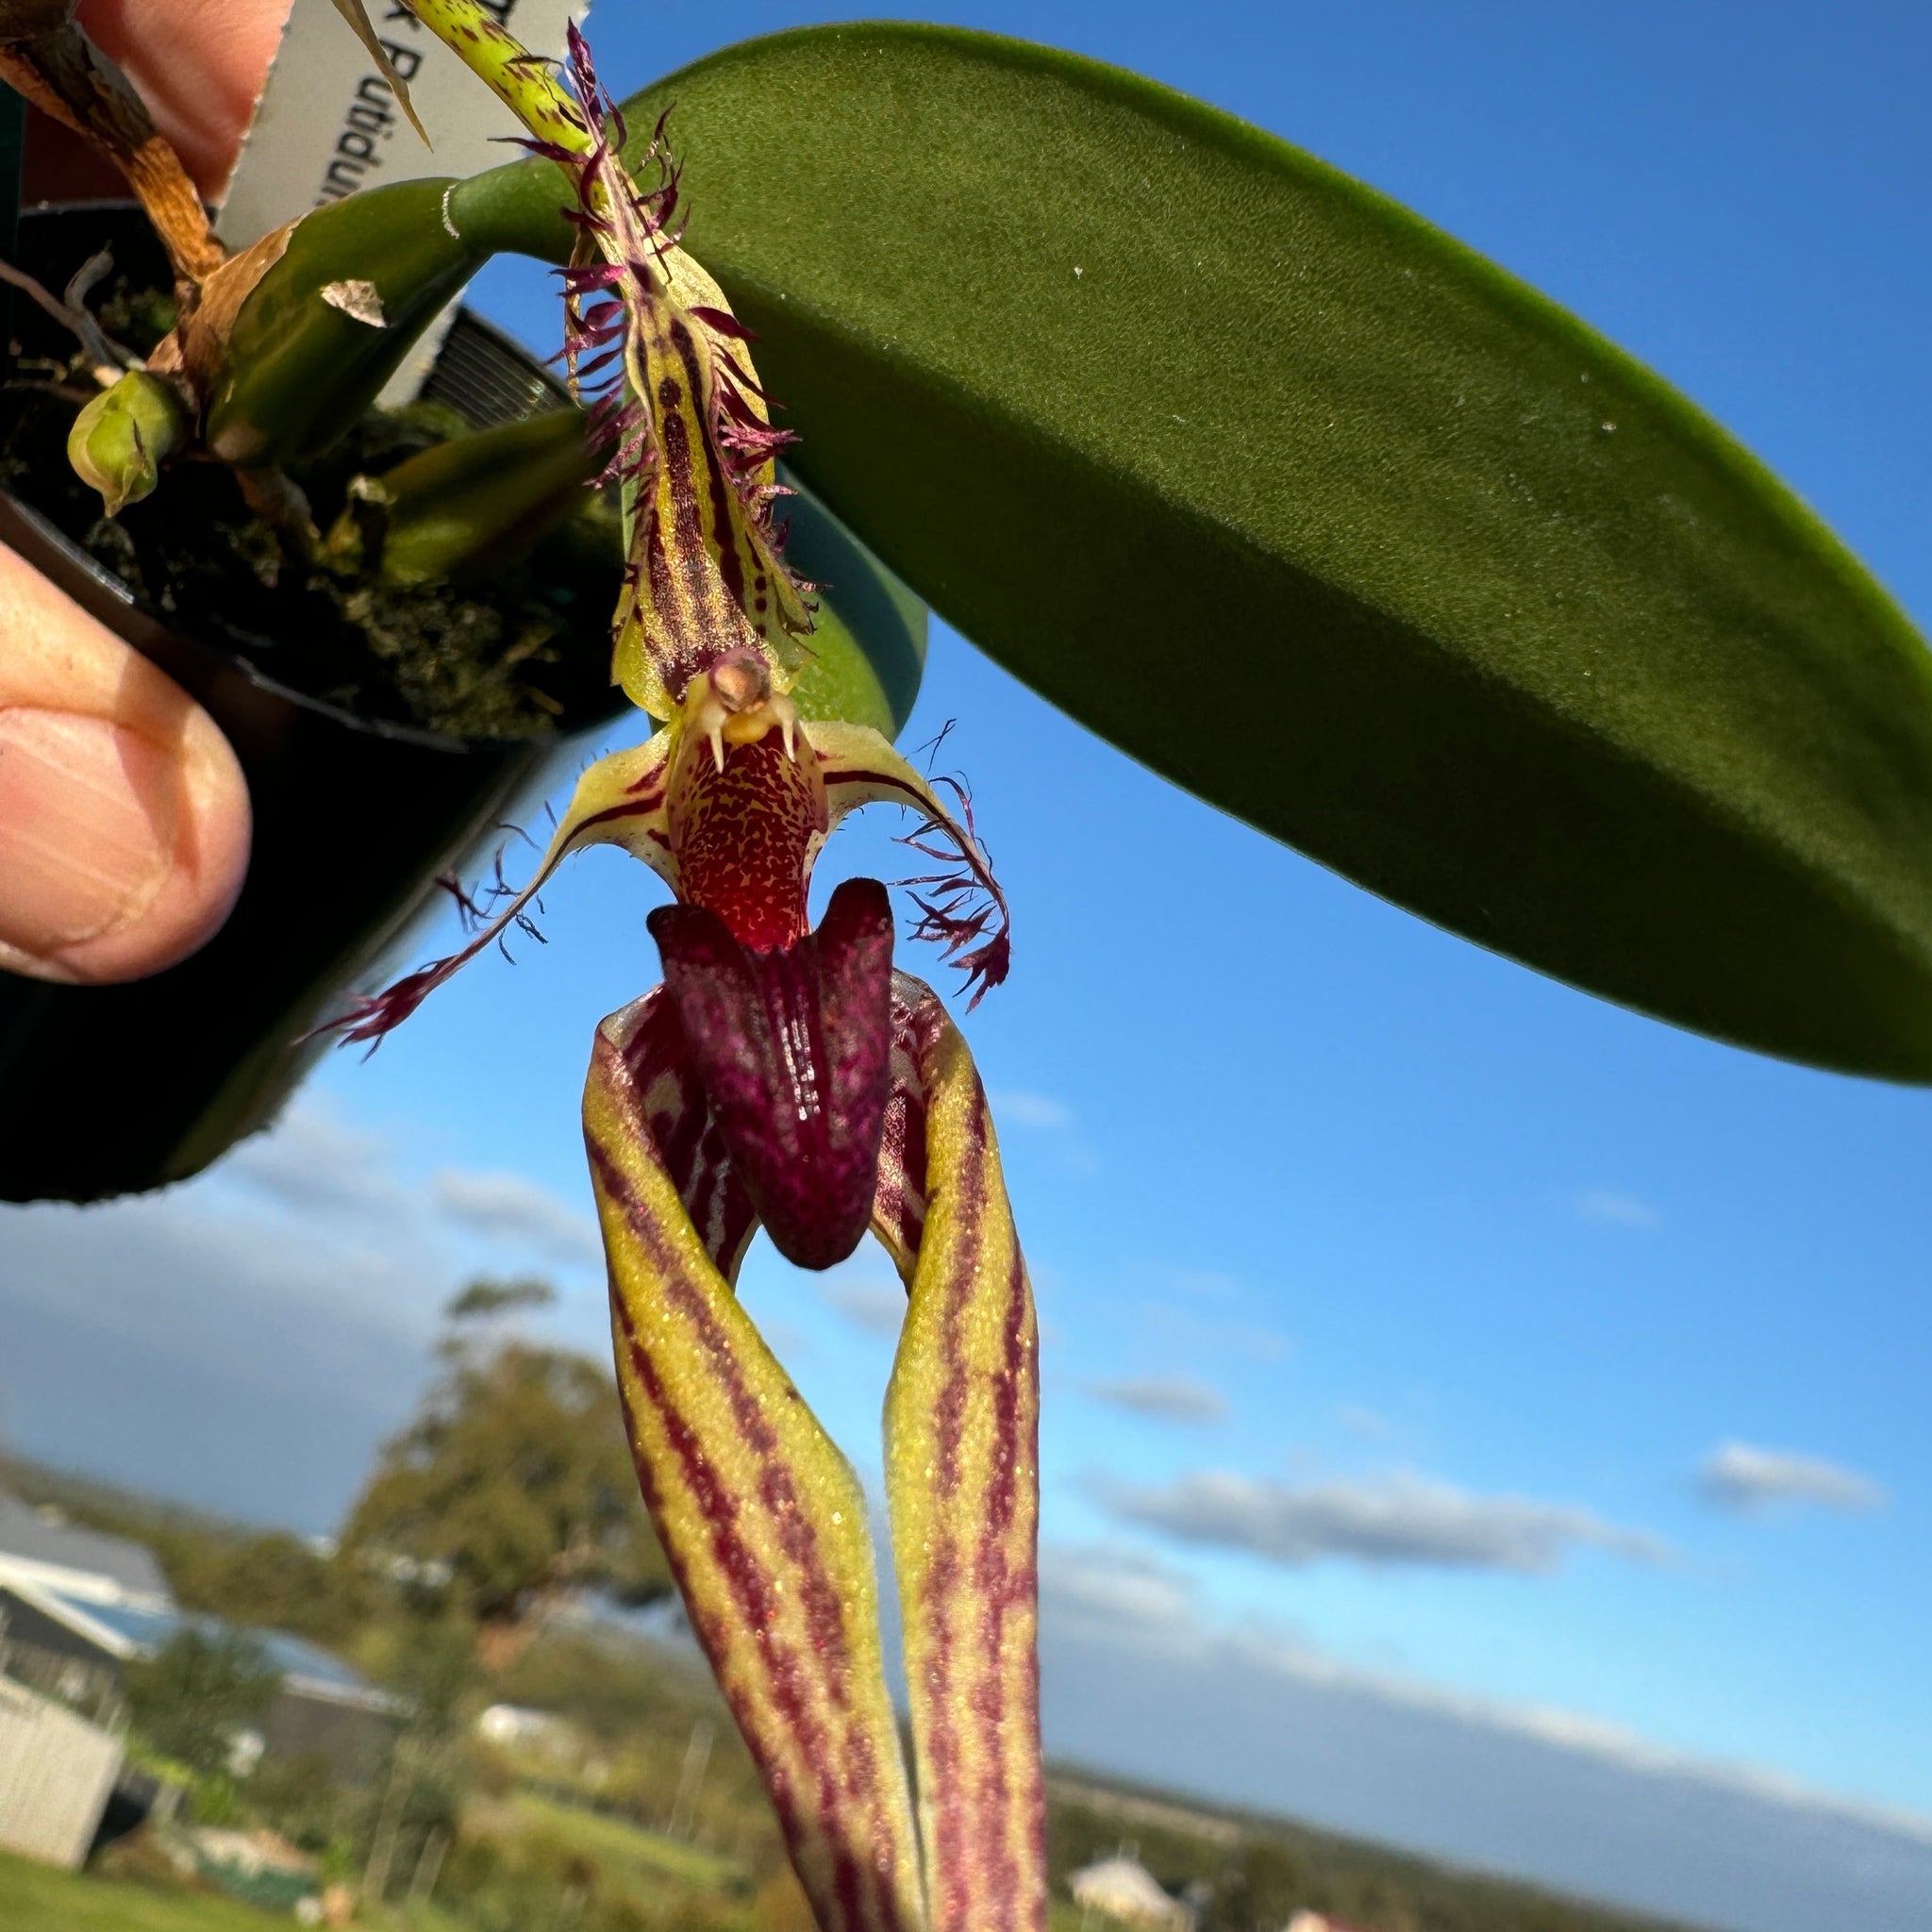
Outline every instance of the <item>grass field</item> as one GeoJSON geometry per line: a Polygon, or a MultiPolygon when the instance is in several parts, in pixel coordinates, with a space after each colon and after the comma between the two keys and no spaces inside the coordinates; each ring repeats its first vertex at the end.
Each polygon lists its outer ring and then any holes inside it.
{"type": "Polygon", "coordinates": [[[512,1798],[509,1808],[519,1830],[537,1831],[596,1863],[601,1871],[620,1884],[626,1878],[670,1879],[699,1890],[721,1889],[741,1875],[740,1868],[731,1860],[680,1840],[651,1832],[623,1820],[559,1804],[525,1791],[512,1798]]]}
{"type": "MultiPolygon", "coordinates": [[[[0,1926],[10,1932],[269,1932],[269,1928],[294,1923],[291,1916],[274,1915],[212,1894],[165,1891],[51,1869],[0,1853],[0,1926]]],[[[399,1910],[383,1922],[395,1932],[459,1932],[459,1922],[433,1908],[399,1910]]]]}
{"type": "Polygon", "coordinates": [[[169,1894],[58,1871],[0,1854],[0,1923],[10,1932],[263,1932],[266,1917],[258,1910],[219,1897],[188,1893],[169,1894]]]}

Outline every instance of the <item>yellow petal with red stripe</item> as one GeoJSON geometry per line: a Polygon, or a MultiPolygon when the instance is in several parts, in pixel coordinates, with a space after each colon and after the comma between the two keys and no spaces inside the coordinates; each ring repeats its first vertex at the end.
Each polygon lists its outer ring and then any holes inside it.
{"type": "Polygon", "coordinates": [[[699,1640],[764,1778],[796,1869],[824,1932],[919,1932],[924,1922],[912,1819],[896,1727],[883,1675],[874,1573],[863,1492],[848,1464],[806,1406],[717,1268],[660,1157],[653,1122],[656,1077],[649,1021],[662,990],[607,1020],[598,1030],[584,1102],[586,1140],[608,1262],[618,1376],[641,1488],[699,1640]]]}
{"type": "Polygon", "coordinates": [[[934,1932],[1038,1932],[1045,1924],[1044,1790],[1040,1750],[1037,1650],[1038,1341],[1035,1315],[984,1092],[963,1039],[930,991],[901,974],[894,987],[900,1038],[916,1071],[925,1154],[923,1208],[907,1315],[886,1404],[886,1472],[914,1737],[927,1894],[934,1932]]]}

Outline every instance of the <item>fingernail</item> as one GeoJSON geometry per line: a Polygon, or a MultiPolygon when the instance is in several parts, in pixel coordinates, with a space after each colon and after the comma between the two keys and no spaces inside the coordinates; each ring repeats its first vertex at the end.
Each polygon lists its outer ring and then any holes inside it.
{"type": "Polygon", "coordinates": [[[147,739],[104,719],[51,710],[15,707],[0,711],[0,944],[58,970],[61,952],[135,919],[153,901],[172,868],[175,841],[178,790],[166,756],[147,739]]]}

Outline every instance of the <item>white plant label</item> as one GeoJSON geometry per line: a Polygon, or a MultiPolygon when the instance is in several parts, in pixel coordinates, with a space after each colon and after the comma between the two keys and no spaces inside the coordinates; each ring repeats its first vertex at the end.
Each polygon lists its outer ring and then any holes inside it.
{"type": "MultiPolygon", "coordinates": [[[[392,97],[391,91],[332,0],[294,0],[280,44],[216,220],[217,232],[230,250],[240,250],[291,219],[366,187],[433,175],[464,177],[517,157],[500,139],[520,132],[514,117],[478,78],[396,0],[370,0],[370,18],[435,145],[425,148],[392,97]]],[[[571,0],[489,0],[491,12],[534,52],[558,57],[564,52],[567,23],[588,10],[571,0]]],[[[432,364],[449,321],[448,313],[425,336],[384,392],[382,402],[392,406],[412,397],[432,364]]]]}

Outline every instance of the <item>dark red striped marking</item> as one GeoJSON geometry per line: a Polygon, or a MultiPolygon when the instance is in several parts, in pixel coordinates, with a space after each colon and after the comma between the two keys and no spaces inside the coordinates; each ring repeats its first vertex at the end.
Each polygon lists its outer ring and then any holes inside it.
{"type": "MultiPolygon", "coordinates": [[[[762,1664],[768,1695],[762,1699],[746,1689],[732,1697],[734,1714],[774,1796],[795,1861],[814,1844],[832,1852],[834,1893],[845,1924],[858,1929],[868,1924],[868,1893],[882,1925],[897,1925],[892,1898],[899,1874],[890,1823],[881,1811],[880,1769],[870,1739],[848,1731],[837,1754],[806,1700],[816,1685],[842,1710],[853,1672],[837,1594],[819,1561],[816,1534],[803,1513],[776,1437],[746,1385],[715,1318],[680,1267],[615,1162],[594,1138],[587,1135],[588,1151],[603,1191],[624,1215],[671,1304],[694,1330],[722,1384],[740,1434],[759,1462],[758,1499],[778,1524],[780,1549],[802,1574],[813,1659],[802,1658],[774,1635],[775,1601],[762,1564],[736,1529],[743,1502],[724,1489],[688,1418],[675,1407],[613,1286],[613,1306],[628,1362],[676,1455],[688,1491],[709,1531],[711,1552],[762,1664]],[[759,1740],[775,1713],[816,1772],[816,1810],[809,1819],[801,1813],[785,1774],[759,1740]],[[829,1827],[842,1790],[864,1807],[874,1863],[868,1870],[855,1861],[844,1835],[829,1827]]],[[[690,1573],[666,1535],[666,1548],[700,1639],[720,1675],[728,1654],[722,1625],[692,1598],[690,1573]]],[[[597,1044],[613,1090],[630,1086],[630,1069],[606,1038],[597,1044]]],[[[662,1496],[649,1469],[638,1458],[641,1491],[656,1523],[664,1530],[662,1496]]]]}

